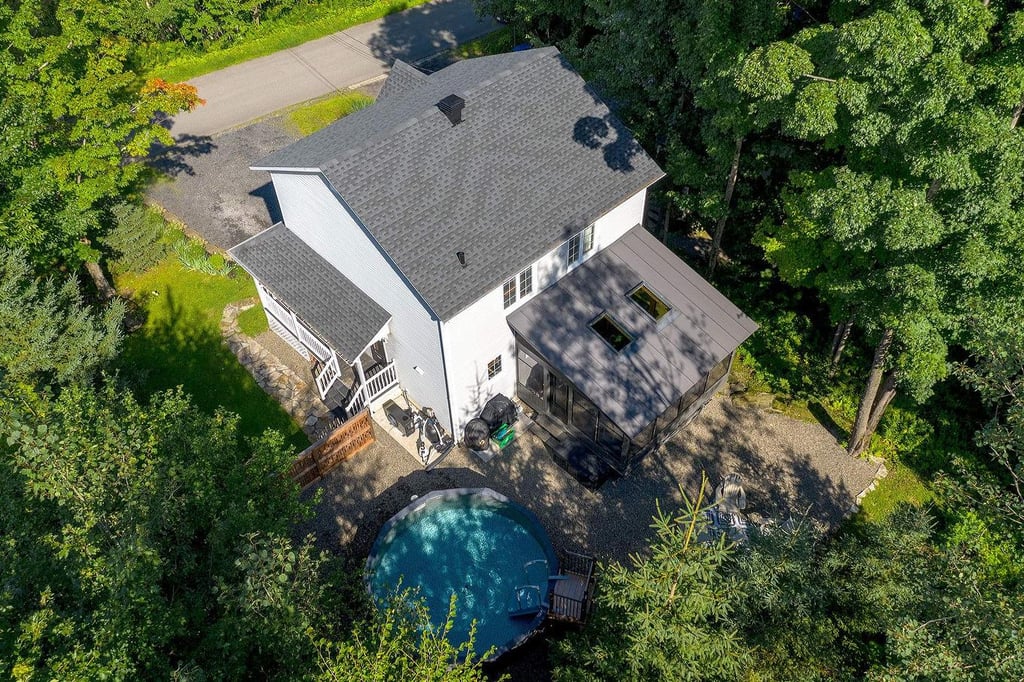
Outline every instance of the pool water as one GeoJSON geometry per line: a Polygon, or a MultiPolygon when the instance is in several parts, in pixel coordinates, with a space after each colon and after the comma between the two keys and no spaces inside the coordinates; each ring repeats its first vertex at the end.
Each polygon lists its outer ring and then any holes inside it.
{"type": "Polygon", "coordinates": [[[548,576],[557,570],[555,557],[545,532],[530,512],[492,491],[486,489],[473,491],[439,491],[414,502],[383,527],[368,561],[370,591],[379,603],[398,587],[418,590],[429,611],[432,624],[438,626],[446,622],[451,594],[456,594],[456,618],[448,640],[457,646],[467,640],[472,620],[477,622],[475,653],[482,654],[493,646],[498,647],[498,654],[517,643],[538,625],[544,616],[543,611],[514,619],[508,612],[517,605],[518,587],[537,584],[546,595],[548,576]]]}

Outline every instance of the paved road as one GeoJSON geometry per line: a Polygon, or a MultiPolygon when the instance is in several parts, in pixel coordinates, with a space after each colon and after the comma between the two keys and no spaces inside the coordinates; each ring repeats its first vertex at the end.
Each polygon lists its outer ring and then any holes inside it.
{"type": "Polygon", "coordinates": [[[491,19],[479,19],[474,13],[471,0],[437,0],[429,3],[330,35],[298,46],[198,77],[190,81],[208,103],[195,111],[176,116],[170,132],[177,138],[212,135],[236,127],[285,107],[368,81],[386,73],[395,59],[416,61],[496,29],[498,25],[491,19]]]}

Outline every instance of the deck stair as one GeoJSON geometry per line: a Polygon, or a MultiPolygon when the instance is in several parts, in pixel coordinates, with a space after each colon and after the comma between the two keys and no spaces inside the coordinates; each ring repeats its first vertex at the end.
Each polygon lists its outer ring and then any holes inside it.
{"type": "Polygon", "coordinates": [[[608,462],[597,453],[588,441],[568,431],[561,423],[544,414],[537,414],[529,430],[542,441],[556,462],[579,482],[590,489],[597,489],[608,479],[617,474],[608,462]]]}

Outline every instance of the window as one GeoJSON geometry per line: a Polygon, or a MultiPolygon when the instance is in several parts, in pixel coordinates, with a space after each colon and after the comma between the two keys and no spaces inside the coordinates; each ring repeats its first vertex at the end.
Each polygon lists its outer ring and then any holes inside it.
{"type": "Polygon", "coordinates": [[[532,293],[532,265],[519,274],[519,294],[522,299],[532,293]]]}
{"type": "Polygon", "coordinates": [[[504,308],[508,308],[515,303],[517,299],[516,294],[516,282],[514,277],[504,283],[503,290],[503,302],[504,308]]]}
{"type": "Polygon", "coordinates": [[[672,309],[665,302],[649,288],[646,285],[642,284],[628,294],[629,298],[656,321],[660,319],[672,309]]]}
{"type": "Polygon", "coordinates": [[[581,256],[581,243],[580,234],[575,234],[567,241],[567,253],[566,264],[570,267],[578,262],[581,256]]]}
{"type": "Polygon", "coordinates": [[[730,354],[717,363],[709,372],[707,383],[707,387],[709,388],[718,381],[728,372],[732,356],[732,354],[730,354]]]}
{"type": "Polygon", "coordinates": [[[566,260],[567,267],[571,267],[581,260],[582,255],[589,253],[593,249],[594,243],[594,226],[592,224],[580,232],[575,234],[567,241],[566,260]]]}
{"type": "Polygon", "coordinates": [[[502,359],[500,355],[488,363],[487,367],[488,377],[489,379],[493,379],[496,375],[500,373],[502,368],[502,359]]]}
{"type": "Polygon", "coordinates": [[[606,312],[591,323],[590,327],[617,352],[620,352],[633,341],[633,338],[614,320],[606,312]]]}

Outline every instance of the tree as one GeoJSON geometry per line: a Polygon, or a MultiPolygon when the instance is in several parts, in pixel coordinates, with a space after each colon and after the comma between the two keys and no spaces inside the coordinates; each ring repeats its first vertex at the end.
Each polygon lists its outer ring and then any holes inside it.
{"type": "Polygon", "coordinates": [[[969,386],[978,391],[992,416],[976,437],[977,443],[988,458],[984,463],[987,467],[970,466],[968,462],[959,462],[959,476],[954,485],[949,486],[948,494],[953,498],[982,513],[995,524],[1013,527],[1018,538],[1024,544],[1024,311],[1018,294],[1000,304],[992,301],[977,317],[969,347],[971,351],[971,360],[958,366],[958,376],[969,386]]]}
{"type": "Polygon", "coordinates": [[[74,679],[112,677],[168,677],[173,674],[227,678],[301,674],[314,661],[313,632],[329,633],[330,589],[309,541],[295,546],[289,537],[291,523],[306,513],[286,472],[292,458],[279,435],[270,432],[248,444],[239,441],[236,417],[221,412],[211,416],[199,412],[180,391],[160,394],[147,406],[108,383],[98,389],[71,385],[53,401],[44,399],[3,417],[2,500],[0,506],[0,655],[5,675],[74,679]]]}
{"type": "Polygon", "coordinates": [[[369,618],[356,625],[350,638],[335,643],[321,642],[320,670],[317,678],[323,682],[382,682],[394,680],[426,680],[438,682],[483,682],[487,679],[473,655],[474,631],[470,632],[470,639],[456,648],[446,638],[454,622],[456,599],[452,596],[447,621],[440,625],[431,625],[427,608],[407,593],[396,597],[369,618]]]}
{"type": "Polygon", "coordinates": [[[59,284],[52,278],[40,280],[34,274],[23,250],[0,248],[0,379],[9,384],[32,387],[85,381],[116,354],[120,341],[124,306],[118,301],[110,304],[102,311],[96,312],[83,302],[77,282],[70,278],[59,284]]]}
{"type": "Polygon", "coordinates": [[[748,663],[747,655],[730,616],[741,595],[740,585],[722,575],[722,567],[732,553],[724,536],[717,542],[703,545],[697,538],[706,528],[701,508],[704,487],[694,503],[684,496],[684,508],[676,515],[665,515],[659,510],[652,526],[656,534],[647,556],[633,556],[629,567],[613,562],[602,570],[593,616],[584,630],[556,644],[560,664],[556,671],[557,680],[654,679],[664,680],[735,679],[748,663]]]}
{"type": "Polygon", "coordinates": [[[1003,90],[990,87],[992,69],[1019,79],[1019,71],[992,66],[1019,52],[1018,37],[995,39],[1000,34],[1016,36],[1017,15],[971,0],[934,3],[893,0],[864,10],[853,3],[832,3],[829,23],[804,29],[786,43],[764,47],[800,55],[814,65],[810,71],[775,72],[777,87],[794,89],[793,108],[782,120],[783,133],[821,142],[825,165],[815,172],[792,175],[792,189],[783,199],[785,217],[781,225],[763,224],[758,239],[785,280],[817,289],[837,325],[852,320],[877,346],[849,443],[852,455],[863,450],[899,387],[920,400],[943,373],[947,347],[962,336],[965,305],[1000,277],[996,264],[1005,262],[1013,228],[1020,216],[1021,171],[1024,167],[1024,138],[1008,122],[1003,90]],[[815,246],[799,231],[806,228],[827,242],[815,246]],[[856,279],[868,280],[869,288],[858,287],[856,279]]]}
{"type": "Polygon", "coordinates": [[[88,0],[54,3],[32,0],[0,8],[0,39],[7,47],[0,55],[0,89],[5,93],[0,109],[0,125],[6,132],[0,140],[0,238],[7,244],[25,248],[36,263],[49,267],[55,262],[67,262],[73,266],[97,256],[90,243],[100,232],[100,212],[106,203],[128,190],[143,172],[139,161],[155,141],[172,144],[170,133],[157,122],[158,114],[173,114],[202,103],[191,86],[154,80],[144,83],[127,68],[133,45],[119,30],[119,2],[106,11],[88,0]]]}
{"type": "Polygon", "coordinates": [[[795,174],[782,199],[787,218],[780,227],[770,226],[757,237],[767,256],[778,268],[782,278],[795,285],[813,287],[832,312],[834,320],[850,319],[878,342],[860,411],[848,442],[851,452],[860,452],[894,396],[897,382],[909,388],[915,396],[924,397],[934,382],[946,375],[944,331],[950,323],[943,307],[948,293],[929,266],[942,239],[943,222],[926,200],[924,190],[894,186],[891,180],[840,168],[816,174],[795,174]]]}
{"type": "Polygon", "coordinates": [[[1024,658],[1019,649],[1022,635],[1016,625],[1024,614],[1024,602],[1014,582],[994,580],[982,559],[967,546],[943,537],[926,510],[903,507],[879,523],[860,523],[832,539],[820,538],[804,524],[790,530],[779,528],[769,535],[753,533],[750,550],[735,554],[728,566],[729,573],[744,586],[745,598],[739,602],[734,616],[747,643],[752,646],[753,669],[765,679],[790,680],[862,679],[875,680],[931,680],[1018,679],[1024,670],[1024,658]]]}

